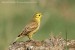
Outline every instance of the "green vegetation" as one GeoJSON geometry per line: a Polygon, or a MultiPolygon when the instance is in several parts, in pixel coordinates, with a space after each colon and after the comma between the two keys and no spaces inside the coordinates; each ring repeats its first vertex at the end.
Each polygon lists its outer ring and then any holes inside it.
{"type": "MultiPolygon", "coordinates": [[[[0,50],[7,50],[8,46],[17,36],[28,22],[33,16],[34,13],[38,12],[38,11],[43,13],[42,21],[41,22],[41,26],[38,32],[37,32],[33,38],[38,40],[42,40],[47,38],[48,36],[49,38],[49,34],[52,32],[56,35],[60,33],[60,31],[64,39],[65,37],[66,39],[66,31],[67,33],[67,38],[70,39],[75,39],[75,1],[73,0],[42,0],[44,1],[38,0],[21,0],[23,1],[19,0],[14,0],[14,3],[2,3],[6,1],[4,0],[0,0],[0,50]],[[22,2],[24,3],[21,3],[22,2]]],[[[29,38],[23,38],[23,40],[27,40],[29,38]]],[[[9,1],[11,0],[7,0],[9,1]]],[[[20,40],[22,40],[21,38],[20,40]]]]}

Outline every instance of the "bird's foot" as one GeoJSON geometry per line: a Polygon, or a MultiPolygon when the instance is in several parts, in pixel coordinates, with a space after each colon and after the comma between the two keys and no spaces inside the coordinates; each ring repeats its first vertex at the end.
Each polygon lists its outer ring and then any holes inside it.
{"type": "Polygon", "coordinates": [[[35,41],[33,39],[29,39],[27,42],[35,41]]]}

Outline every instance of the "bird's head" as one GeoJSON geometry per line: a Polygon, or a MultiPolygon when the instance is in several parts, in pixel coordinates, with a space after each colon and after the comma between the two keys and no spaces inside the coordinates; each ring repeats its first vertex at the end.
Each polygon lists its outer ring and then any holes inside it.
{"type": "Polygon", "coordinates": [[[39,19],[40,20],[42,16],[42,14],[40,13],[36,13],[34,16],[35,19],[39,19]]]}

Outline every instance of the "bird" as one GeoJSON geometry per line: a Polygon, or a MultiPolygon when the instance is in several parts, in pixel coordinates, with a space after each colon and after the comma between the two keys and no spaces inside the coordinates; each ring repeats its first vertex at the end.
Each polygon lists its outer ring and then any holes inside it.
{"type": "Polygon", "coordinates": [[[32,35],[33,37],[33,33],[34,35],[37,31],[38,30],[39,30],[41,20],[42,14],[43,13],[38,13],[40,12],[34,14],[32,19],[31,20],[24,28],[21,32],[17,37],[14,42],[16,42],[19,38],[27,36],[29,39],[29,40],[33,40],[32,35]]]}

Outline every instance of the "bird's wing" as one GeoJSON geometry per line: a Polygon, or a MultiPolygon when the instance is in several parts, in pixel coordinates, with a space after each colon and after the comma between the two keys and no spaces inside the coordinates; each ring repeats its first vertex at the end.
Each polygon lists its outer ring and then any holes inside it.
{"type": "Polygon", "coordinates": [[[36,29],[38,26],[37,22],[31,22],[27,25],[26,25],[24,29],[19,36],[24,35],[26,35],[36,29]]]}

